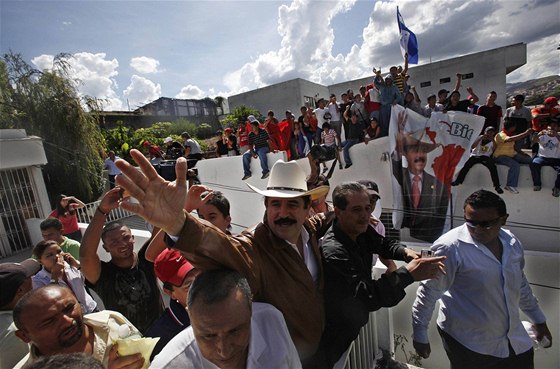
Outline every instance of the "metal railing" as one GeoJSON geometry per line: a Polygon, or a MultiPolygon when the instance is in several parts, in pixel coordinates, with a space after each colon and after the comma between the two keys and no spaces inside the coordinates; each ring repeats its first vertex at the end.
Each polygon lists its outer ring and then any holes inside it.
{"type": "MultiPolygon", "coordinates": [[[[78,222],[83,223],[89,224],[94,216],[95,212],[101,201],[99,200],[94,202],[86,204],[86,206],[77,210],[78,222]]],[[[134,216],[135,214],[131,212],[124,210],[120,208],[112,209],[106,219],[107,222],[126,218],[134,216]]]]}
{"type": "Polygon", "coordinates": [[[369,320],[367,324],[363,326],[357,338],[352,343],[350,347],[335,366],[335,369],[373,369],[376,365],[376,361],[380,356],[381,351],[380,351],[378,346],[377,331],[376,312],[371,312],[369,316],[369,320]]]}

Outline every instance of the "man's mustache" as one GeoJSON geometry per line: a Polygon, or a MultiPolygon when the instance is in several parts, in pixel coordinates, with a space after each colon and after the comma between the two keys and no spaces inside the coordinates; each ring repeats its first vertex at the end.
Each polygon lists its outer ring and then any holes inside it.
{"type": "Polygon", "coordinates": [[[297,221],[291,218],[281,218],[274,221],[275,226],[276,225],[291,225],[297,223],[297,221]]]}

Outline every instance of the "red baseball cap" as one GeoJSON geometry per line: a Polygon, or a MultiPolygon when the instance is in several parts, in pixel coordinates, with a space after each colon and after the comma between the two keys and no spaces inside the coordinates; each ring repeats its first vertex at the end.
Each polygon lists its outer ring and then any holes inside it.
{"type": "Polygon", "coordinates": [[[154,263],[154,270],[157,277],[163,282],[169,283],[177,287],[181,286],[188,273],[194,268],[182,255],[179,251],[171,249],[166,249],[159,254],[154,263]]]}
{"type": "Polygon", "coordinates": [[[549,97],[544,100],[544,104],[551,104],[552,106],[553,107],[557,105],[558,105],[558,99],[556,97],[552,96],[550,97],[549,97]]]}

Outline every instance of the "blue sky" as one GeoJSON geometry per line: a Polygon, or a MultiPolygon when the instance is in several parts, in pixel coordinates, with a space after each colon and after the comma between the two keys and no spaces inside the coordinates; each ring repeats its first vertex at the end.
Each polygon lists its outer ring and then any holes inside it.
{"type": "Polygon", "coordinates": [[[520,42],[528,43],[528,64],[508,76],[508,83],[555,74],[560,70],[558,50],[558,22],[560,11],[557,0],[509,1],[472,0],[456,1],[311,1],[307,0],[273,1],[11,1],[0,0],[0,51],[21,53],[26,61],[40,69],[52,67],[52,57],[61,52],[73,54],[72,64],[75,77],[81,81],[79,88],[81,93],[105,99],[105,110],[122,110],[133,109],[159,97],[198,98],[230,95],[298,77],[322,84],[330,84],[371,75],[371,66],[381,66],[385,71],[391,64],[402,64],[395,13],[397,4],[408,27],[416,33],[419,44],[420,64],[520,42]]]}

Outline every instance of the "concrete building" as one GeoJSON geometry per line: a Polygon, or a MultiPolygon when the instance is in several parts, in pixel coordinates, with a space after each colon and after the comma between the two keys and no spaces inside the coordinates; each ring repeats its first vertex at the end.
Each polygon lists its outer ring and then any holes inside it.
{"type": "Polygon", "coordinates": [[[37,222],[45,218],[51,211],[41,166],[47,164],[47,160],[41,138],[34,136],[27,136],[25,130],[19,129],[0,130],[0,259],[29,248],[40,233],[37,222]]]}
{"type": "MultiPolygon", "coordinates": [[[[496,103],[506,109],[506,75],[520,67],[526,63],[527,46],[524,42],[503,47],[409,68],[409,85],[415,86],[424,105],[429,94],[436,94],[441,89],[453,90],[456,80],[456,74],[460,73],[464,76],[460,91],[462,99],[467,99],[466,87],[472,87],[480,100],[480,104],[484,104],[486,96],[492,90],[497,92],[498,97],[496,103]]],[[[278,117],[287,109],[291,109],[296,118],[299,114],[299,107],[306,104],[314,106],[318,98],[328,98],[330,94],[334,93],[340,102],[340,95],[350,89],[357,93],[360,86],[373,83],[373,74],[372,76],[327,86],[318,84],[301,79],[296,79],[232,96],[228,98],[229,105],[232,109],[241,105],[252,106],[265,115],[268,110],[273,110],[278,117]]],[[[389,66],[383,68],[383,74],[388,73],[389,66]]]]}

